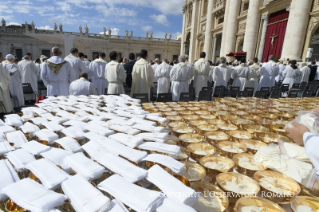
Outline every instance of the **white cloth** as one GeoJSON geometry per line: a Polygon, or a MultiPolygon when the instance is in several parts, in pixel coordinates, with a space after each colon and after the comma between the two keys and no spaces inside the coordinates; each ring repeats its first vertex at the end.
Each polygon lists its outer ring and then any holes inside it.
{"type": "Polygon", "coordinates": [[[82,61],[82,60],[77,57],[76,57],[71,54],[67,56],[63,59],[68,62],[71,66],[74,72],[76,78],[77,78],[81,75],[79,74],[83,72],[87,73],[88,72],[87,68],[83,62],[82,61]]]}
{"type": "Polygon", "coordinates": [[[137,146],[137,148],[145,150],[149,150],[154,151],[166,153],[170,155],[176,155],[180,154],[180,147],[176,145],[165,144],[163,143],[147,142],[145,142],[137,146]]]}
{"type": "Polygon", "coordinates": [[[41,153],[41,157],[42,156],[47,159],[51,161],[57,165],[61,167],[63,167],[61,168],[69,173],[71,172],[71,167],[66,163],[64,159],[68,156],[72,155],[73,154],[72,152],[57,148],[51,148],[51,150],[41,153]]]}
{"type": "Polygon", "coordinates": [[[44,126],[49,130],[54,132],[58,132],[62,131],[65,127],[62,126],[56,122],[50,121],[52,122],[45,122],[41,124],[44,126]]]}
{"type": "Polygon", "coordinates": [[[179,172],[184,168],[184,164],[176,160],[169,156],[158,154],[149,154],[148,156],[143,159],[143,161],[148,161],[156,163],[161,164],[173,171],[174,173],[178,173],[179,172]]]}
{"type": "Polygon", "coordinates": [[[194,63],[194,84],[196,97],[200,96],[199,95],[199,93],[202,89],[202,87],[207,87],[208,77],[210,70],[210,64],[204,59],[202,58],[200,59],[194,63]]]}
{"type": "MultiPolygon", "coordinates": [[[[0,160],[1,180],[0,178],[0,191],[5,187],[16,182],[20,180],[17,174],[8,160],[0,160]]],[[[0,201],[2,201],[6,199],[7,198],[6,195],[4,195],[0,193],[0,201]]]]}
{"type": "Polygon", "coordinates": [[[29,153],[30,152],[24,149],[19,149],[8,153],[5,155],[6,157],[11,163],[17,171],[19,171],[24,168],[25,168],[25,165],[31,162],[36,160],[34,156],[29,153]]]}
{"type": "Polygon", "coordinates": [[[171,83],[171,89],[172,97],[173,101],[179,101],[180,95],[183,92],[189,92],[189,85],[188,81],[194,76],[194,73],[193,68],[185,63],[179,63],[179,64],[173,67],[170,73],[171,83]]]}
{"type": "Polygon", "coordinates": [[[105,70],[105,77],[108,82],[109,82],[108,89],[108,94],[124,94],[125,92],[123,83],[125,82],[126,78],[126,73],[124,68],[122,64],[120,64],[116,61],[112,61],[106,65],[105,70]]]}
{"type": "Polygon", "coordinates": [[[58,134],[54,133],[54,132],[47,129],[42,129],[42,130],[35,132],[35,134],[38,138],[39,139],[44,141],[48,141],[46,142],[51,143],[59,138],[58,134]]]}
{"type": "MultiPolygon", "coordinates": [[[[34,93],[37,94],[38,92],[38,81],[37,83],[38,75],[40,74],[39,70],[33,62],[34,61],[23,60],[18,63],[19,70],[21,75],[21,79],[22,83],[30,83],[31,86],[34,93]]],[[[24,96],[26,100],[31,100],[35,99],[35,96],[32,94],[28,94],[24,96]]]]}
{"type": "Polygon", "coordinates": [[[303,139],[306,152],[311,161],[315,168],[317,172],[316,174],[318,179],[319,173],[319,157],[318,152],[319,146],[318,139],[319,139],[318,135],[311,133],[307,132],[303,135],[303,139]]]}
{"type": "Polygon", "coordinates": [[[134,183],[143,179],[146,177],[148,172],[146,170],[134,165],[128,161],[122,158],[111,153],[108,153],[98,159],[98,162],[104,166],[108,169],[120,175],[127,180],[134,183]]]}
{"type": "Polygon", "coordinates": [[[136,148],[135,147],[143,142],[143,138],[129,135],[122,133],[116,133],[116,134],[108,136],[109,138],[121,143],[132,148],[136,148]]]}
{"type": "Polygon", "coordinates": [[[113,199],[110,203],[110,207],[109,212],[129,212],[123,204],[123,203],[116,199],[113,199]]]}
{"type": "Polygon", "coordinates": [[[261,76],[258,88],[260,90],[261,87],[271,87],[275,85],[275,79],[279,74],[279,66],[274,61],[270,60],[269,62],[263,64],[262,68],[261,69],[261,76]]]}
{"type": "Polygon", "coordinates": [[[89,124],[86,126],[86,130],[90,130],[89,131],[97,133],[103,136],[106,136],[114,134],[114,131],[112,130],[110,130],[105,127],[94,124],[89,124]]]}
{"type": "Polygon", "coordinates": [[[9,115],[5,115],[5,124],[11,126],[19,127],[23,125],[23,123],[20,117],[21,116],[19,116],[16,114],[11,114],[9,115]]]}
{"type": "Polygon", "coordinates": [[[213,71],[213,74],[212,79],[214,82],[214,90],[216,86],[223,86],[227,87],[228,81],[230,80],[232,72],[231,68],[224,64],[220,64],[220,65],[215,67],[213,71]]]}
{"type": "Polygon", "coordinates": [[[163,202],[155,211],[156,212],[174,212],[178,211],[189,212],[197,212],[193,208],[187,205],[181,203],[170,198],[165,198],[163,202]]]}
{"type": "Polygon", "coordinates": [[[128,126],[116,125],[112,125],[108,128],[113,130],[116,131],[130,135],[135,135],[141,132],[139,131],[141,130],[138,130],[128,126]]]}
{"type": "Polygon", "coordinates": [[[301,78],[301,82],[307,82],[307,84],[309,80],[309,76],[311,71],[309,67],[307,66],[306,66],[302,68],[301,71],[302,73],[301,78]]]}
{"type": "Polygon", "coordinates": [[[34,124],[38,126],[41,125],[43,124],[41,123],[47,122],[47,120],[41,117],[38,117],[30,119],[34,124]]]}
{"type": "Polygon", "coordinates": [[[246,82],[245,87],[250,87],[254,88],[254,94],[257,90],[258,92],[258,87],[260,75],[261,69],[260,65],[256,64],[253,64],[250,68],[247,81],[246,82]]]}
{"type": "Polygon", "coordinates": [[[81,78],[79,79],[74,81],[70,84],[69,93],[71,95],[79,96],[80,95],[98,95],[97,90],[92,83],[85,79],[85,78],[81,78]]]}
{"type": "Polygon", "coordinates": [[[165,132],[166,130],[166,128],[162,127],[151,126],[144,124],[136,124],[132,126],[132,128],[137,129],[142,131],[153,132],[153,133],[160,132],[165,132]]]}
{"type": "Polygon", "coordinates": [[[158,65],[155,71],[155,74],[154,79],[157,78],[157,94],[162,93],[168,93],[170,89],[170,72],[172,68],[170,65],[164,62],[162,64],[158,65]]]}
{"type": "Polygon", "coordinates": [[[33,212],[38,212],[49,211],[54,208],[63,205],[66,198],[64,195],[46,189],[41,185],[33,180],[29,178],[24,179],[19,181],[13,184],[11,184],[3,188],[1,192],[5,194],[17,204],[21,207],[33,212]]]}
{"type": "Polygon", "coordinates": [[[90,61],[88,59],[84,58],[84,60],[82,62],[84,63],[88,70],[89,70],[90,61]]]}
{"type": "Polygon", "coordinates": [[[93,61],[92,61],[89,66],[89,74],[95,87],[96,87],[98,91],[98,95],[104,95],[105,93],[105,89],[108,88],[108,82],[105,78],[105,68],[107,64],[107,62],[102,59],[97,59],[93,61]]]}
{"type": "Polygon", "coordinates": [[[81,175],[87,179],[88,180],[94,180],[100,178],[104,172],[106,172],[105,168],[100,165],[92,160],[92,159],[87,158],[82,152],[80,152],[66,157],[64,160],[75,172],[81,175]]]}
{"type": "Polygon", "coordinates": [[[11,99],[10,94],[9,88],[10,76],[3,67],[1,63],[0,64],[0,99],[3,103],[5,108],[0,107],[0,112],[5,113],[9,113],[13,111],[13,107],[11,99]]]}
{"type": "Polygon", "coordinates": [[[10,146],[12,145],[9,144],[9,142],[3,141],[1,142],[0,143],[0,155],[2,155],[11,151],[14,151],[14,148],[10,146]]]}
{"type": "Polygon", "coordinates": [[[5,125],[7,126],[0,126],[0,131],[2,134],[6,134],[7,133],[16,131],[15,128],[14,128],[10,126],[5,125]]]}
{"type": "Polygon", "coordinates": [[[169,133],[140,133],[135,136],[140,137],[144,139],[145,140],[149,141],[153,141],[161,143],[163,143],[167,140],[169,135],[167,134],[169,133]]]}
{"type": "Polygon", "coordinates": [[[110,199],[102,194],[103,193],[93,186],[84,178],[80,175],[75,175],[70,178],[62,183],[62,188],[64,192],[69,198],[72,205],[76,211],[81,212],[102,212],[108,210],[110,206],[110,199]]]}
{"type": "Polygon", "coordinates": [[[160,117],[161,116],[157,116],[154,114],[149,114],[151,115],[147,115],[146,118],[147,119],[152,121],[156,121],[161,123],[162,124],[166,124],[168,123],[168,119],[160,117]]]}
{"type": "Polygon", "coordinates": [[[50,161],[46,159],[40,159],[27,164],[25,168],[31,171],[41,182],[44,187],[48,189],[51,189],[55,187],[64,181],[68,179],[69,175],[59,168],[53,163],[50,161]]]}
{"type": "Polygon", "coordinates": [[[86,126],[87,124],[81,121],[75,120],[72,120],[65,122],[61,125],[68,126],[72,126],[80,130],[85,131],[86,131],[86,126]]]}
{"type": "Polygon", "coordinates": [[[133,94],[142,93],[147,93],[150,100],[150,87],[153,87],[154,73],[152,66],[147,63],[149,62],[142,58],[136,62],[133,68],[132,75],[132,79],[131,96],[133,96],[133,94]]]}
{"type": "Polygon", "coordinates": [[[154,76],[153,82],[158,82],[158,78],[155,76],[156,74],[156,69],[161,65],[157,63],[156,62],[153,66],[152,64],[152,68],[154,72],[154,76]]]}
{"type": "Polygon", "coordinates": [[[29,141],[29,142],[22,145],[21,148],[26,150],[32,154],[33,155],[39,155],[44,152],[48,151],[52,148],[49,146],[47,146],[40,143],[36,141],[29,141]]]}
{"type": "Polygon", "coordinates": [[[13,131],[15,132],[6,133],[6,137],[9,143],[13,143],[15,148],[19,148],[20,147],[24,144],[28,142],[28,141],[25,136],[21,131],[13,131]]]}
{"type": "Polygon", "coordinates": [[[235,87],[239,87],[240,89],[240,91],[244,91],[246,82],[247,81],[250,69],[246,64],[240,64],[234,71],[233,69],[232,76],[233,80],[234,78],[233,86],[235,87]]]}
{"type": "Polygon", "coordinates": [[[56,56],[52,56],[51,58],[47,60],[49,62],[57,65],[65,62],[65,63],[56,74],[54,74],[45,61],[42,66],[41,77],[44,83],[47,88],[47,96],[56,96],[54,95],[68,96],[69,94],[69,87],[70,83],[74,81],[77,77],[73,69],[69,63],[65,61],[60,57],[56,56]]]}
{"type": "Polygon", "coordinates": [[[109,153],[109,150],[105,147],[108,146],[96,140],[91,140],[81,147],[85,150],[85,152],[89,154],[92,159],[98,161],[99,158],[108,153],[109,153]]]}
{"type": "Polygon", "coordinates": [[[26,134],[26,133],[30,133],[31,134],[35,133],[35,132],[40,130],[39,127],[36,126],[36,125],[29,123],[31,122],[27,122],[22,126],[20,126],[20,128],[22,131],[22,132],[26,134]]]}
{"type": "Polygon", "coordinates": [[[66,137],[53,141],[56,143],[57,143],[63,147],[63,149],[64,149],[71,152],[76,153],[82,151],[82,149],[78,142],[74,139],[70,137],[66,137]]]}
{"type": "Polygon", "coordinates": [[[303,74],[301,72],[299,69],[300,68],[294,69],[290,66],[287,66],[283,72],[283,75],[284,79],[282,84],[289,84],[289,88],[291,88],[295,82],[295,79],[303,74]]]}
{"type": "Polygon", "coordinates": [[[67,137],[79,139],[81,139],[85,138],[84,133],[83,131],[75,127],[69,127],[64,129],[63,128],[62,133],[67,137]]]}
{"type": "Polygon", "coordinates": [[[153,165],[148,171],[148,175],[146,179],[151,182],[159,188],[164,194],[168,194],[171,198],[180,202],[187,205],[192,206],[195,202],[197,199],[197,197],[194,190],[190,188],[185,185],[180,181],[171,175],[166,171],[159,166],[157,165],[153,165]],[[177,195],[175,196],[170,194],[176,193],[179,192],[184,195],[177,195]]]}
{"type": "Polygon", "coordinates": [[[155,210],[155,209],[162,204],[164,198],[162,194],[159,192],[149,190],[136,185],[126,180],[118,175],[113,175],[102,182],[98,186],[99,189],[105,191],[114,197],[118,199],[131,208],[136,211],[141,212],[151,212],[155,210]],[[149,193],[152,192],[152,195],[149,193]]]}
{"type": "Polygon", "coordinates": [[[275,81],[278,82],[281,80],[283,80],[283,72],[285,69],[287,67],[282,64],[279,64],[279,72],[278,76],[275,77],[275,81]]]}

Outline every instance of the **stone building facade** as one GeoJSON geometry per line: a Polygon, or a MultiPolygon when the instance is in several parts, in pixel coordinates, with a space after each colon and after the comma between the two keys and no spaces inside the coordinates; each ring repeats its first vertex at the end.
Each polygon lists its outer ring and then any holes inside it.
{"type": "MultiPolygon", "coordinates": [[[[247,52],[246,59],[250,60],[257,56],[261,60],[265,61],[269,54],[274,54],[278,59],[289,60],[305,61],[308,48],[313,48],[313,56],[310,60],[319,60],[319,0],[185,0],[183,8],[183,24],[181,50],[181,54],[189,54],[190,62],[199,58],[199,53],[203,51],[207,52],[207,59],[215,61],[221,56],[225,56],[232,52],[238,52],[242,51],[247,52]]],[[[227,57],[228,61],[233,61],[235,57],[227,57]]]]}

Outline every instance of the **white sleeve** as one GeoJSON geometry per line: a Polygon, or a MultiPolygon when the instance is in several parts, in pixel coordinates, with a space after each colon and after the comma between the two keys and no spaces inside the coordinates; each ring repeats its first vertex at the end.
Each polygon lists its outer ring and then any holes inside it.
{"type": "Polygon", "coordinates": [[[318,155],[319,149],[319,135],[314,134],[312,133],[306,132],[303,136],[304,144],[306,152],[312,163],[317,171],[319,171],[319,153],[318,155]]]}

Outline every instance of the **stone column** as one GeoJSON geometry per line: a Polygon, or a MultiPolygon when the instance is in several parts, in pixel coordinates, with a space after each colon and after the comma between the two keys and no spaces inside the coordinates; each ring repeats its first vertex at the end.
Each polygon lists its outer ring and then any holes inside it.
{"type": "Polygon", "coordinates": [[[205,35],[204,48],[204,52],[206,52],[206,59],[210,59],[211,58],[212,48],[211,50],[212,42],[212,34],[211,30],[212,22],[212,14],[213,8],[215,1],[213,0],[208,0],[207,12],[206,19],[206,26],[205,35]]]}
{"type": "Polygon", "coordinates": [[[212,55],[212,59],[213,63],[215,63],[216,51],[217,37],[216,33],[215,35],[214,33],[213,39],[213,43],[212,50],[213,48],[212,55]]]}
{"type": "Polygon", "coordinates": [[[263,61],[262,60],[264,49],[266,38],[266,34],[268,23],[269,15],[267,14],[265,15],[263,15],[261,19],[263,20],[263,24],[261,34],[260,44],[259,46],[258,57],[259,61],[263,61]]]}
{"type": "Polygon", "coordinates": [[[230,0],[226,1],[226,3],[224,17],[224,21],[223,26],[222,37],[221,50],[220,54],[221,56],[225,56],[227,54],[225,53],[224,52],[225,40],[225,36],[227,33],[228,26],[227,26],[229,10],[230,4],[230,0]]]}
{"type": "Polygon", "coordinates": [[[41,57],[39,56],[38,55],[38,51],[37,44],[32,44],[32,48],[33,60],[36,60],[34,59],[41,57]]]}
{"type": "Polygon", "coordinates": [[[260,15],[259,10],[259,0],[250,0],[249,3],[249,7],[247,17],[245,34],[243,47],[243,51],[247,52],[246,59],[247,61],[253,59],[255,54],[256,49],[257,37],[259,22],[260,15]]]}
{"type": "Polygon", "coordinates": [[[281,58],[285,61],[288,57],[290,61],[293,60],[301,61],[302,51],[303,46],[305,39],[307,28],[307,24],[309,20],[309,14],[312,3],[309,1],[292,0],[288,22],[286,31],[285,40],[284,44],[281,58]]]}
{"type": "Polygon", "coordinates": [[[1,44],[1,52],[4,58],[8,53],[8,47],[6,42],[4,41],[2,41],[1,44]]]}
{"type": "Polygon", "coordinates": [[[180,53],[181,55],[185,54],[185,43],[184,45],[185,40],[186,36],[185,38],[186,34],[185,35],[186,31],[186,25],[187,27],[186,18],[186,9],[187,8],[183,7],[183,18],[182,33],[181,45],[181,49],[180,53]]]}
{"type": "Polygon", "coordinates": [[[229,7],[227,25],[224,26],[227,27],[227,32],[225,35],[223,32],[224,54],[227,54],[235,50],[236,35],[237,25],[237,18],[238,12],[239,0],[227,0],[228,4],[229,2],[229,7]]]}
{"type": "Polygon", "coordinates": [[[199,16],[198,11],[199,13],[199,0],[193,0],[192,15],[191,19],[192,17],[191,27],[192,31],[190,40],[190,44],[189,61],[192,62],[193,62],[196,56],[195,48],[196,46],[197,27],[198,26],[197,19],[199,16]]]}
{"type": "Polygon", "coordinates": [[[71,47],[72,49],[74,44],[73,43],[73,42],[75,38],[75,35],[65,34],[61,34],[63,35],[59,35],[64,38],[64,55],[61,56],[64,57],[70,54],[71,47]]]}

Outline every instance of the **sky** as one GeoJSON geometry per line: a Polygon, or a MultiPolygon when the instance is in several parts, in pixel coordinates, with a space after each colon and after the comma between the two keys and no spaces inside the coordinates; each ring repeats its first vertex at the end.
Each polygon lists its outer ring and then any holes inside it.
{"type": "Polygon", "coordinates": [[[99,33],[103,32],[103,27],[113,29],[112,34],[125,36],[125,30],[133,30],[133,36],[145,37],[147,32],[153,32],[153,38],[164,38],[165,33],[172,34],[173,38],[181,34],[183,17],[182,12],[183,0],[84,0],[26,0],[22,1],[4,0],[0,0],[0,19],[4,18],[7,25],[16,24],[22,24],[26,21],[30,24],[33,20],[37,29],[52,29],[55,22],[58,26],[61,22],[64,31],[79,32],[79,26],[82,25],[83,31],[86,24],[89,29],[89,33],[99,33]]]}

